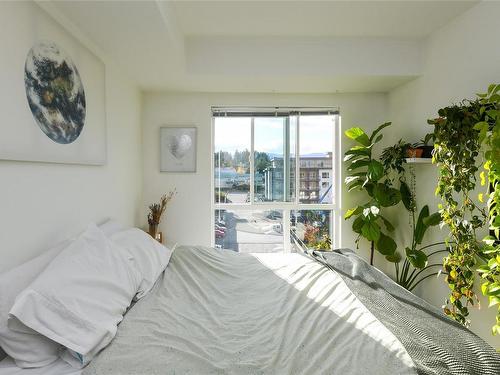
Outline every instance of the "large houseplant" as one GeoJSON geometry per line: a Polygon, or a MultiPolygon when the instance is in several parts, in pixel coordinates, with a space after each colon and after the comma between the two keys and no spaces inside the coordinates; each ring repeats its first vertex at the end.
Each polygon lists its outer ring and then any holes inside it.
{"type": "Polygon", "coordinates": [[[353,219],[352,228],[354,232],[358,234],[357,243],[363,238],[370,242],[370,264],[373,264],[374,250],[381,252],[389,262],[398,262],[401,258],[396,250],[397,246],[394,240],[388,233],[393,231],[394,227],[390,221],[382,215],[381,210],[386,207],[394,206],[401,201],[401,194],[399,190],[394,188],[390,180],[384,178],[385,174],[383,164],[374,158],[372,153],[375,146],[382,138],[381,130],[392,124],[388,122],[381,125],[369,135],[362,129],[358,127],[348,129],[345,133],[347,137],[355,141],[355,145],[346,152],[344,161],[348,162],[348,175],[345,180],[348,191],[359,190],[366,193],[366,202],[348,210],[345,215],[345,219],[353,219]]]}
{"type": "MultiPolygon", "coordinates": [[[[354,232],[358,234],[357,244],[363,237],[371,243],[370,263],[373,264],[373,257],[375,249],[386,257],[388,261],[394,263],[395,269],[396,282],[405,288],[411,290],[424,280],[437,274],[436,269],[441,263],[429,263],[429,258],[436,254],[448,251],[442,248],[445,242],[439,242],[427,245],[422,245],[427,229],[431,226],[436,225],[441,221],[438,213],[430,214],[429,207],[425,205],[418,213],[413,189],[409,187],[406,180],[404,163],[407,149],[412,145],[401,140],[396,144],[383,150],[380,161],[375,159],[373,155],[374,146],[382,139],[381,130],[391,124],[386,122],[380,126],[369,136],[359,127],[346,130],[346,136],[358,143],[345,153],[345,160],[348,164],[347,169],[349,174],[345,181],[348,187],[348,191],[357,190],[365,192],[367,196],[366,202],[348,210],[345,215],[346,219],[354,218],[352,226],[354,232]],[[404,257],[397,251],[397,244],[391,236],[395,226],[382,214],[384,208],[396,205],[401,202],[410,214],[412,239],[411,244],[405,248],[404,257]],[[437,251],[435,246],[442,246],[437,251]]],[[[414,177],[411,182],[414,186],[414,177]]]]}

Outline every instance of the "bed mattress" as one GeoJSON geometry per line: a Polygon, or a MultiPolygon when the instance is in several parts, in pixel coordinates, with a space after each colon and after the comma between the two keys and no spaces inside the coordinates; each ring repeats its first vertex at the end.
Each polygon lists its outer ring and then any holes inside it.
{"type": "Polygon", "coordinates": [[[168,268],[151,293],[136,304],[127,314],[110,346],[100,353],[84,371],[83,375],[174,374],[411,374],[416,373],[414,363],[401,343],[363,304],[350,290],[340,276],[312,259],[299,254],[242,254],[208,248],[180,247],[175,250],[168,268]]]}

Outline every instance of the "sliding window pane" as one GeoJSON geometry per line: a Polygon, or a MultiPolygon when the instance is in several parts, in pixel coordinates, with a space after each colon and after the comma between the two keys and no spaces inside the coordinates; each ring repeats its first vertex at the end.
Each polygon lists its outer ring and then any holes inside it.
{"type": "Polygon", "coordinates": [[[294,157],[296,130],[296,120],[292,121],[290,117],[256,117],[254,120],[254,143],[255,167],[254,182],[255,202],[284,202],[294,200],[295,194],[295,184],[291,182],[294,175],[295,166],[294,157]]]}
{"type": "Polygon", "coordinates": [[[300,168],[300,174],[299,199],[300,203],[321,204],[333,204],[333,182],[332,157],[333,143],[334,115],[324,115],[318,116],[306,115],[300,117],[300,131],[299,144],[300,158],[299,162],[300,168]]]}
{"type": "Polygon", "coordinates": [[[332,221],[331,223],[332,214],[332,210],[296,210],[290,212],[290,226],[292,234],[292,245],[292,249],[302,244],[309,249],[313,248],[318,249],[328,250],[332,248],[332,235],[331,231],[332,227],[332,221]],[[296,241],[293,241],[294,237],[296,241]]]}
{"type": "Polygon", "coordinates": [[[250,160],[251,138],[251,118],[247,117],[218,117],[214,119],[214,169],[215,203],[234,203],[239,204],[249,202],[250,188],[250,160]]]}
{"type": "Polygon", "coordinates": [[[214,231],[216,247],[244,253],[268,253],[283,252],[283,227],[282,222],[283,211],[279,210],[215,210],[215,224],[214,231]]]}

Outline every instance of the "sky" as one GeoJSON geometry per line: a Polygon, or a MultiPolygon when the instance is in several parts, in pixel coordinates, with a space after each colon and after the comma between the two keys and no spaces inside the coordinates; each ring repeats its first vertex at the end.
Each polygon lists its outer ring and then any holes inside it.
{"type": "MultiPolygon", "coordinates": [[[[334,125],[333,120],[334,116],[302,116],[300,119],[300,154],[305,155],[305,154],[329,152],[333,151],[333,133],[334,125]]],[[[224,151],[233,152],[237,149],[240,151],[246,149],[250,150],[251,118],[227,117],[217,117],[215,120],[215,149],[224,151]]],[[[255,142],[254,147],[256,151],[278,154],[283,154],[283,129],[285,118],[281,117],[272,117],[268,118],[255,118],[254,128],[255,138],[255,142]]],[[[295,132],[292,119],[291,139],[295,139],[295,132]]],[[[296,143],[292,140],[292,149],[296,143]]]]}

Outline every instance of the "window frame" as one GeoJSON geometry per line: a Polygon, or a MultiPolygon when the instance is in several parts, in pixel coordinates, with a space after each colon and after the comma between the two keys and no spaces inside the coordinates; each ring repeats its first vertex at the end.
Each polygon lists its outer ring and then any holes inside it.
{"type": "Polygon", "coordinates": [[[341,117],[339,109],[335,107],[304,107],[300,108],[290,107],[229,107],[211,106],[211,166],[210,170],[211,202],[210,214],[211,218],[210,232],[211,246],[214,247],[216,240],[214,231],[216,210],[279,210],[283,212],[283,241],[284,253],[291,253],[292,244],[287,239],[290,232],[290,216],[292,211],[317,210],[324,210],[331,211],[330,218],[330,232],[332,236],[332,248],[339,248],[341,244],[341,164],[342,160],[341,149],[341,117]],[[273,112],[277,116],[279,110],[288,111],[288,116],[297,116],[296,126],[295,155],[295,194],[293,202],[265,202],[255,201],[255,163],[254,134],[255,117],[272,117],[273,112]],[[215,203],[215,196],[216,191],[215,182],[215,119],[220,116],[213,115],[220,112],[230,113],[233,117],[236,112],[239,117],[251,117],[250,168],[250,198],[248,203],[239,204],[231,203],[215,203]],[[300,149],[300,117],[306,115],[333,115],[332,164],[331,168],[319,168],[323,169],[329,169],[332,179],[332,203],[300,203],[301,186],[300,149]]]}

